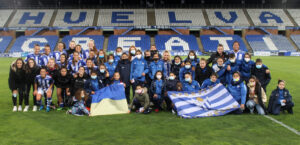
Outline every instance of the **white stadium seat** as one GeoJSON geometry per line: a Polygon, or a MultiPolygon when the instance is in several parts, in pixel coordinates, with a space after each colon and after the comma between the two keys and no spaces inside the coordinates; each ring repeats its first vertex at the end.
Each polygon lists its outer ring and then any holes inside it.
{"type": "Polygon", "coordinates": [[[93,24],[94,19],[95,11],[94,9],[66,9],[62,10],[58,10],[53,26],[92,26],[93,24]]]}
{"type": "Polygon", "coordinates": [[[0,27],[4,27],[4,26],[6,23],[9,17],[13,11],[14,10],[0,10],[0,27]]]}
{"type": "Polygon", "coordinates": [[[247,9],[247,11],[252,20],[254,24],[254,25],[259,26],[293,26],[292,22],[290,21],[288,17],[282,9],[247,9]]]}
{"type": "Polygon", "coordinates": [[[50,21],[52,17],[54,10],[43,10],[39,9],[41,10],[17,10],[17,11],[9,25],[11,27],[36,27],[49,26],[50,21]]]}
{"type": "Polygon", "coordinates": [[[248,26],[250,25],[242,9],[206,9],[206,12],[208,16],[210,23],[213,26],[248,26]]]}

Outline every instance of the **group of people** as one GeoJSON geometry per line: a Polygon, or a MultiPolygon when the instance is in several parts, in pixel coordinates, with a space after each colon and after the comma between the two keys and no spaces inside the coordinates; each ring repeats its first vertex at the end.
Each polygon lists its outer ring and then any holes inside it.
{"type": "Polygon", "coordinates": [[[195,91],[213,86],[217,84],[222,83],[240,105],[240,108],[232,113],[240,114],[248,109],[250,113],[257,113],[263,115],[267,113],[276,114],[286,110],[292,114],[294,105],[292,101],[292,97],[289,92],[285,87],[285,80],[279,80],[277,88],[272,93],[269,99],[269,103],[267,108],[267,102],[266,89],[271,79],[270,71],[266,65],[264,65],[261,59],[251,60],[251,55],[240,50],[238,41],[233,43],[233,50],[228,53],[224,52],[224,47],[220,44],[217,48],[217,52],[213,53],[209,59],[199,58],[194,51],[190,51],[184,60],[179,55],[172,57],[169,51],[159,53],[154,44],[150,49],[143,52],[132,45],[127,53],[120,47],[116,48],[115,52],[107,54],[105,50],[97,50],[93,40],[88,41],[88,50],[82,50],[81,46],[76,44],[74,41],[70,41],[68,50],[63,42],[57,43],[57,51],[51,52],[50,45],[45,45],[42,54],[40,51],[40,46],[36,44],[33,53],[28,55],[25,60],[19,58],[11,64],[9,76],[9,86],[12,92],[13,107],[13,111],[22,111],[27,112],[29,109],[29,100],[30,92],[32,89],[33,103],[33,111],[42,110],[45,108],[47,112],[54,109],[61,110],[66,107],[71,108],[67,113],[78,115],[89,114],[89,109],[91,105],[91,95],[102,88],[114,84],[120,84],[124,85],[126,98],[130,111],[147,114],[153,111],[158,112],[164,109],[162,104],[165,103],[164,110],[176,112],[176,108],[166,93],[169,91],[195,91]],[[56,86],[57,104],[52,102],[54,88],[56,86]],[[19,95],[19,103],[17,108],[17,99],[19,95]],[[25,109],[22,108],[24,99],[25,109]],[[130,93],[132,88],[132,97],[130,97],[130,93]]]}

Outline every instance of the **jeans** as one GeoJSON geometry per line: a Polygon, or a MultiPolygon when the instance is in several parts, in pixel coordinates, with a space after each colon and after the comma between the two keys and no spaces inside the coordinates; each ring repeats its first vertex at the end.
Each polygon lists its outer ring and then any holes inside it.
{"type": "Polygon", "coordinates": [[[250,110],[251,114],[253,113],[255,108],[256,108],[256,112],[257,111],[259,115],[265,115],[265,112],[262,106],[258,104],[256,104],[254,100],[248,100],[246,103],[246,107],[250,110]]]}

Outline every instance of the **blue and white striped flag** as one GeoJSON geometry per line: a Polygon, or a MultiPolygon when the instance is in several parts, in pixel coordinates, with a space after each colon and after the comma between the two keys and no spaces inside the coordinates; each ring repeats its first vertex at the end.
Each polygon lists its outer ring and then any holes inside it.
{"type": "Polygon", "coordinates": [[[168,92],[168,95],[172,101],[174,103],[178,113],[178,115],[184,118],[195,118],[202,117],[219,116],[224,115],[241,107],[238,103],[222,84],[217,84],[217,85],[211,88],[209,88],[197,91],[190,91],[178,92],[172,91],[168,92]]]}

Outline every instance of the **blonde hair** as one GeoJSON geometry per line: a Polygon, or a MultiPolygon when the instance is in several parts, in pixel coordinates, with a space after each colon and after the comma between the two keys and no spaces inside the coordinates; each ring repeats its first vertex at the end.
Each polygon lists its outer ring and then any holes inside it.
{"type": "Polygon", "coordinates": [[[168,61],[171,61],[171,57],[172,59],[170,51],[166,50],[163,52],[163,56],[166,52],[167,53],[169,54],[168,61]]]}

